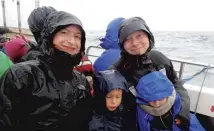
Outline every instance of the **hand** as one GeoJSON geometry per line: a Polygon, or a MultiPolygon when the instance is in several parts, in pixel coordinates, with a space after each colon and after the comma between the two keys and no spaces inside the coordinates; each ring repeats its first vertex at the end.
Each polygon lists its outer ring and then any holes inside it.
{"type": "Polygon", "coordinates": [[[90,92],[93,97],[94,94],[93,82],[93,78],[90,76],[86,76],[87,81],[89,82],[90,88],[90,92]]]}
{"type": "Polygon", "coordinates": [[[181,123],[182,122],[178,119],[175,119],[175,121],[176,125],[180,125],[181,123]]]}
{"type": "Polygon", "coordinates": [[[181,129],[185,131],[189,131],[189,122],[190,124],[189,120],[184,117],[180,116],[181,115],[176,115],[175,118],[175,122],[177,126],[181,129]]]}

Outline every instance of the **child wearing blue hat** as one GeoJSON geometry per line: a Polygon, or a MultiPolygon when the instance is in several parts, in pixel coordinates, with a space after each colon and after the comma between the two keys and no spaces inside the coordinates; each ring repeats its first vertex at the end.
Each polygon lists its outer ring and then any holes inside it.
{"type": "Polygon", "coordinates": [[[137,127],[139,131],[194,131],[205,131],[205,130],[201,125],[194,114],[190,114],[190,125],[184,126],[182,126],[186,124],[183,124],[181,120],[177,119],[175,119],[175,117],[179,112],[182,107],[181,104],[181,99],[179,95],[175,90],[173,85],[167,77],[163,73],[158,71],[154,71],[142,77],[139,82],[136,88],[137,90],[136,100],[137,104],[137,127]]]}

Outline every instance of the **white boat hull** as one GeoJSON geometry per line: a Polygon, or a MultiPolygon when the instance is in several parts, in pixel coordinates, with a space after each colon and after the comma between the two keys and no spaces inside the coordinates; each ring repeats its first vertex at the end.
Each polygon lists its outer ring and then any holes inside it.
{"type": "Polygon", "coordinates": [[[184,84],[184,86],[187,90],[190,98],[190,110],[194,112],[198,112],[197,113],[212,117],[214,117],[214,90],[213,88],[203,87],[202,90],[201,87],[193,85],[188,84],[184,84]],[[201,92],[200,93],[200,88],[201,90],[201,92]]]}

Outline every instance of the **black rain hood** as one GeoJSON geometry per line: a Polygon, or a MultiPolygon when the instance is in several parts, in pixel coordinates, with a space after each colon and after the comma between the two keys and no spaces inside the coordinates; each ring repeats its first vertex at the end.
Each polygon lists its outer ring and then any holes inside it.
{"type": "Polygon", "coordinates": [[[148,53],[154,46],[155,42],[154,37],[148,26],[144,20],[142,18],[138,17],[132,17],[127,19],[122,22],[121,22],[119,30],[118,39],[119,37],[119,45],[121,49],[124,52],[125,51],[123,46],[124,46],[123,44],[127,37],[136,31],[142,30],[143,31],[147,33],[149,38],[150,44],[150,45],[147,51],[148,53]]]}
{"type": "Polygon", "coordinates": [[[33,10],[29,16],[28,19],[28,24],[31,31],[34,36],[35,39],[38,43],[39,41],[39,40],[41,37],[41,33],[43,29],[44,22],[49,14],[52,12],[56,11],[56,9],[50,6],[41,6],[43,7],[39,7],[33,10]]]}
{"type": "Polygon", "coordinates": [[[27,54],[22,57],[21,60],[22,61],[36,60],[40,58],[39,57],[43,56],[39,49],[39,46],[42,42],[41,34],[42,32],[44,23],[48,16],[48,15],[57,10],[52,7],[48,6],[43,6],[35,9],[31,12],[28,18],[28,22],[29,28],[33,35],[36,41],[36,44],[33,44],[33,46],[30,42],[28,43],[32,45],[31,47],[28,51],[27,54]]]}
{"type": "MultiPolygon", "coordinates": [[[[108,112],[109,112],[106,107],[106,101],[105,99],[107,94],[113,90],[116,89],[121,89],[123,90],[123,94],[125,94],[125,92],[128,92],[128,86],[127,82],[123,76],[118,72],[120,71],[114,70],[108,70],[104,71],[101,71],[95,74],[94,79],[94,83],[96,88],[94,88],[95,90],[94,96],[95,108],[96,113],[101,114],[108,112]],[[102,103],[104,104],[101,104],[102,103]]],[[[121,110],[120,108],[119,110],[121,110]]]]}
{"type": "Polygon", "coordinates": [[[40,52],[43,54],[41,58],[41,60],[48,63],[48,64],[52,64],[54,63],[55,65],[60,64],[60,67],[64,68],[66,67],[70,68],[74,66],[78,65],[84,53],[85,49],[85,42],[86,40],[85,35],[85,31],[83,30],[81,21],[75,16],[71,14],[67,13],[63,11],[57,11],[53,12],[49,15],[44,23],[42,34],[41,33],[42,39],[42,43],[38,45],[39,47],[40,52]],[[61,51],[58,50],[53,47],[53,39],[55,34],[62,29],[70,25],[76,25],[80,27],[82,33],[81,44],[80,52],[79,53],[75,55],[71,55],[65,52],[61,51]]]}

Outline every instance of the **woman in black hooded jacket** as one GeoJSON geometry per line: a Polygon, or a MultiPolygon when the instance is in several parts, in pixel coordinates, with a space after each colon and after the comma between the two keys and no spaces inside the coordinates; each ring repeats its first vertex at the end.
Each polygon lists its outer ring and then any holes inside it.
{"type": "Polygon", "coordinates": [[[83,29],[81,21],[74,15],[61,11],[56,11],[51,13],[50,13],[44,23],[40,42],[42,42],[38,48],[42,55],[36,60],[18,63],[12,66],[0,79],[0,127],[1,131],[10,130],[24,130],[33,131],[37,130],[76,131],[88,131],[88,122],[91,118],[91,102],[90,87],[84,75],[74,70],[70,70],[79,63],[85,50],[85,32],[83,29]]]}

